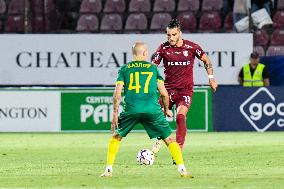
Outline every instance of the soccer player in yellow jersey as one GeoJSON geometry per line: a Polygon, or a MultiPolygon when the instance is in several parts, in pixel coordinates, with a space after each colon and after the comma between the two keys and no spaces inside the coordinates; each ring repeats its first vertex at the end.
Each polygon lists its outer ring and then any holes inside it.
{"type": "Polygon", "coordinates": [[[178,167],[178,171],[181,177],[193,178],[191,174],[186,171],[180,147],[176,141],[170,136],[171,130],[168,123],[165,118],[165,115],[171,117],[173,112],[169,110],[169,97],[164,85],[163,80],[156,66],[151,63],[146,61],[148,57],[148,51],[146,45],[142,42],[137,42],[132,46],[133,60],[120,68],[113,97],[113,118],[111,126],[113,133],[113,135],[109,142],[107,155],[107,159],[105,172],[100,177],[111,177],[112,175],[114,161],[120,145],[121,140],[131,131],[136,124],[141,123],[144,127],[150,139],[160,137],[168,147],[170,153],[178,167]],[[121,93],[124,86],[125,104],[123,112],[118,117],[118,110],[121,99],[121,93]],[[161,96],[164,109],[163,113],[158,102],[158,98],[157,89],[161,96]]]}

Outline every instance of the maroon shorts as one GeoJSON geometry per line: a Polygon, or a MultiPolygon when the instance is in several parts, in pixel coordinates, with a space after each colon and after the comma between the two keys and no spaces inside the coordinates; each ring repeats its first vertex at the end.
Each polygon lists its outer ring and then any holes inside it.
{"type": "MultiPolygon", "coordinates": [[[[184,92],[172,91],[168,91],[169,97],[169,109],[172,109],[174,104],[175,106],[176,104],[176,108],[181,105],[183,105],[187,107],[188,108],[190,108],[190,106],[192,102],[192,96],[193,92],[189,91],[190,92],[184,92]]],[[[162,102],[160,98],[160,103],[162,106],[162,102]]]]}

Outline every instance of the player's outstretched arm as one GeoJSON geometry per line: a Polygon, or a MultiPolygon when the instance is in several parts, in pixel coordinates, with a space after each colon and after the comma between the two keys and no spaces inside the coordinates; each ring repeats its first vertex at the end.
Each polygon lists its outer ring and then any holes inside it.
{"type": "Polygon", "coordinates": [[[203,61],[205,69],[206,69],[208,75],[209,83],[210,86],[214,93],[215,92],[216,92],[218,85],[214,78],[213,71],[213,69],[212,64],[210,60],[207,56],[206,54],[203,54],[201,58],[202,62],[203,61]]]}
{"type": "Polygon", "coordinates": [[[161,81],[159,81],[158,84],[158,90],[161,95],[163,106],[165,115],[169,117],[172,117],[173,115],[172,111],[170,110],[169,109],[169,96],[163,82],[161,81]]]}
{"type": "Polygon", "coordinates": [[[118,125],[118,115],[119,107],[121,100],[121,92],[122,94],[123,84],[121,83],[117,83],[116,86],[113,96],[113,117],[111,126],[111,130],[114,132],[118,125]]]}

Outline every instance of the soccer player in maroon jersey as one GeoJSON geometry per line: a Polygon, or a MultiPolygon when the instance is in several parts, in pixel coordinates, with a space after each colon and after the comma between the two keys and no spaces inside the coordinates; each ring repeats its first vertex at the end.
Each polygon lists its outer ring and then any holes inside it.
{"type": "MultiPolygon", "coordinates": [[[[192,100],[193,88],[194,84],[193,79],[193,68],[195,56],[202,61],[203,61],[205,69],[207,72],[210,86],[214,93],[218,87],[217,83],[214,79],[213,70],[211,62],[202,49],[199,45],[187,40],[183,39],[182,35],[180,22],[176,19],[172,19],[169,23],[166,29],[167,41],[161,44],[154,55],[152,61],[153,64],[159,65],[163,59],[165,78],[165,86],[170,96],[170,107],[171,109],[175,103],[177,112],[176,119],[176,140],[179,144],[182,150],[185,141],[185,137],[187,132],[186,121],[186,115],[190,107],[192,100]]],[[[161,141],[157,140],[152,150],[155,153],[159,151],[161,141]]]]}

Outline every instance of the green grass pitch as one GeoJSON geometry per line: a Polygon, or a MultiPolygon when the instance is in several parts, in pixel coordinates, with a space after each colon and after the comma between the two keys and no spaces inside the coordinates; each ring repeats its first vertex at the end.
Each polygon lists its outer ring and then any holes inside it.
{"type": "Polygon", "coordinates": [[[104,169],[108,141],[111,135],[104,133],[49,133],[45,134],[33,133],[4,133],[0,134],[0,188],[99,188],[156,188],[218,189],[222,188],[235,189],[279,189],[284,188],[284,132],[257,133],[253,132],[219,133],[188,133],[183,153],[186,166],[194,175],[195,179],[188,179],[180,178],[165,145],[164,144],[156,159],[153,166],[141,166],[136,163],[136,153],[143,148],[151,148],[153,141],[149,140],[145,133],[131,133],[121,143],[112,178],[98,178],[104,169]]]}

